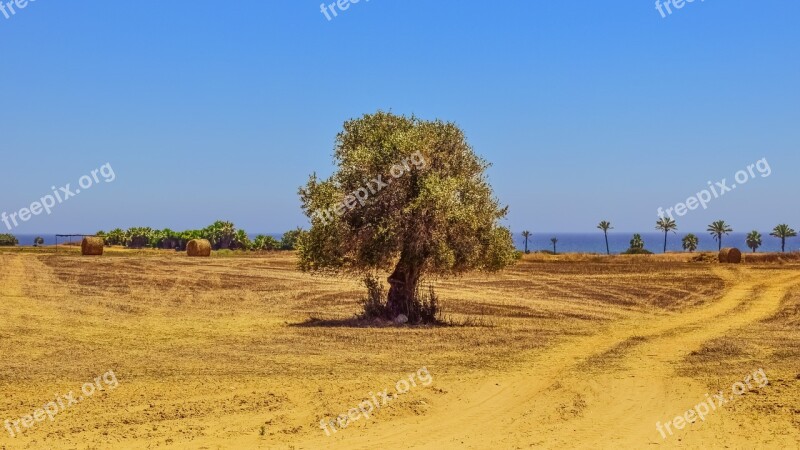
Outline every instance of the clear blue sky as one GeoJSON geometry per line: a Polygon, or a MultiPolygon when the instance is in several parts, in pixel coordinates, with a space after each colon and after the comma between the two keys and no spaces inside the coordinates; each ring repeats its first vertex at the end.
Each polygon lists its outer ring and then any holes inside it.
{"type": "Polygon", "coordinates": [[[658,206],[672,206],[707,186],[766,156],[772,172],[677,220],[681,230],[703,230],[710,221],[724,217],[736,230],[767,229],[782,221],[800,229],[800,209],[795,201],[800,183],[800,1],[698,0],[662,19],[651,1],[527,1],[469,2],[450,0],[362,0],[328,22],[316,0],[210,2],[206,1],[135,2],[37,0],[7,19],[0,14],[0,170],[0,211],[12,213],[50,192],[50,186],[76,185],[78,178],[108,161],[116,172],[115,182],[99,184],[15,229],[14,233],[87,232],[119,226],[196,228],[224,218],[251,232],[279,232],[305,224],[296,191],[312,172],[331,174],[333,141],[344,120],[380,109],[458,122],[477,152],[493,163],[489,177],[500,200],[511,207],[506,224],[516,231],[593,231],[598,220],[609,219],[621,231],[651,231],[658,206]]]}

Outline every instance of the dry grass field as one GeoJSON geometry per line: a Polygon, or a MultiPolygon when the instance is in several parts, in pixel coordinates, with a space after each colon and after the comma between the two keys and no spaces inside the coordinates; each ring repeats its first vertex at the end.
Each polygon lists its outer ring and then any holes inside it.
{"type": "Polygon", "coordinates": [[[435,282],[449,326],[423,327],[360,324],[351,320],[365,292],[357,279],[316,277],[297,272],[293,253],[253,255],[218,254],[202,260],[168,252],[108,250],[104,257],[81,257],[70,248],[56,255],[49,251],[0,250],[0,420],[17,421],[55,399],[112,370],[119,385],[100,391],[12,436],[5,427],[0,433],[0,448],[193,448],[197,449],[444,448],[799,448],[800,432],[800,265],[790,260],[767,260],[736,266],[692,262],[685,256],[622,257],[528,255],[514,267],[495,275],[477,275],[435,282]],[[654,424],[668,422],[720,390],[730,392],[731,386],[762,367],[769,380],[699,420],[662,438],[654,424]],[[348,425],[326,436],[319,421],[332,420],[384,389],[396,392],[396,385],[424,368],[431,378],[348,425]]]}

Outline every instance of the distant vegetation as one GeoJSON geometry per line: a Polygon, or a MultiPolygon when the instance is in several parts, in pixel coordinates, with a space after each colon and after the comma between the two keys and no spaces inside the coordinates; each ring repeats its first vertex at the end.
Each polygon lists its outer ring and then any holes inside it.
{"type": "Polygon", "coordinates": [[[630,248],[622,254],[653,254],[649,251],[644,248],[645,244],[640,234],[634,234],[630,242],[630,248]]]}
{"type": "Polygon", "coordinates": [[[697,249],[699,244],[699,240],[697,236],[689,232],[682,240],[682,246],[684,250],[688,250],[691,253],[697,249]]]}
{"type": "Polygon", "coordinates": [[[749,248],[755,253],[762,244],[762,235],[758,231],[754,230],[749,233],[746,238],[746,243],[749,248]]]}
{"type": "Polygon", "coordinates": [[[14,246],[18,245],[18,241],[16,237],[10,234],[0,234],[0,246],[14,246]]]}
{"type": "Polygon", "coordinates": [[[707,230],[715,239],[718,243],[719,250],[721,251],[722,247],[722,239],[723,235],[727,235],[734,230],[727,224],[722,220],[717,221],[709,225],[707,230]]]}
{"type": "Polygon", "coordinates": [[[675,220],[668,218],[662,217],[657,221],[656,225],[656,229],[664,232],[664,243],[663,252],[666,253],[667,249],[667,238],[670,231],[674,232],[678,228],[675,220]]]}
{"type": "Polygon", "coordinates": [[[598,224],[597,228],[603,231],[604,232],[607,254],[610,255],[610,249],[608,239],[608,231],[612,229],[613,229],[611,222],[607,221],[602,221],[598,224]]]}
{"type": "Polygon", "coordinates": [[[781,239],[781,246],[782,252],[785,252],[785,243],[787,238],[797,236],[797,232],[787,225],[785,224],[780,224],[774,228],[770,235],[781,239]]]}
{"type": "Polygon", "coordinates": [[[232,222],[218,221],[208,227],[198,230],[175,231],[168,229],[159,230],[146,227],[135,227],[124,230],[117,228],[108,232],[98,231],[96,235],[102,237],[106,245],[117,245],[132,248],[155,248],[185,250],[186,244],[193,239],[207,239],[215,250],[225,249],[234,250],[294,250],[298,238],[303,232],[300,228],[285,233],[280,241],[270,236],[258,235],[254,240],[250,239],[245,231],[237,228],[232,222]]]}

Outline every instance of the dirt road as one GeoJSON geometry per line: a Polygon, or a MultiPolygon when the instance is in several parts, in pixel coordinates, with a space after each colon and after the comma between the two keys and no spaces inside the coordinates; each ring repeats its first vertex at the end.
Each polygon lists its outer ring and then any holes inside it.
{"type": "Polygon", "coordinates": [[[423,416],[385,423],[376,422],[366,429],[350,430],[304,443],[298,448],[319,448],[324,445],[346,448],[515,448],[589,448],[593,447],[642,448],[652,445],[687,448],[708,448],[711,443],[739,448],[769,445],[785,448],[797,448],[800,433],[786,434],[787,424],[749,419],[744,427],[723,408],[692,424],[663,437],[655,427],[656,422],[668,422],[707,398],[708,389],[693,379],[679,376],[676,370],[682,359],[711,339],[731,333],[744,326],[767,318],[776,312],[783,297],[790,288],[800,283],[800,272],[789,271],[768,279],[750,268],[720,268],[715,272],[726,281],[726,292],[718,299],[702,307],[675,314],[660,314],[628,320],[615,325],[611,333],[573,340],[530,358],[530,370],[488,377],[483,383],[446,387],[453,393],[451,402],[440,404],[423,416]]]}

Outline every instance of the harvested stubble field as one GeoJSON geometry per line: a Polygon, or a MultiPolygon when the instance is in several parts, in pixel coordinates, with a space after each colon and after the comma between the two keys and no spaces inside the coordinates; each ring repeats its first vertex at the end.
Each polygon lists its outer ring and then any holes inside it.
{"type": "Polygon", "coordinates": [[[800,432],[800,266],[791,263],[730,266],[692,262],[686,256],[620,257],[530,255],[506,272],[435,282],[449,327],[367,326],[351,321],[365,292],[357,280],[315,277],[297,272],[293,253],[250,255],[218,254],[203,260],[166,252],[107,249],[105,257],[80,257],[70,248],[57,255],[49,251],[0,251],[0,379],[2,420],[17,420],[111,369],[117,375],[118,389],[100,392],[13,437],[2,430],[0,448],[8,448],[474,448],[647,447],[711,448],[798,447],[800,432]],[[761,367],[771,382],[663,440],[655,427],[656,421],[666,422],[705,399],[705,394],[725,389],[761,367]],[[331,420],[383,389],[395,390],[395,383],[425,366],[434,382],[419,386],[328,437],[320,427],[321,419],[331,420]]]}

